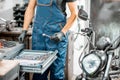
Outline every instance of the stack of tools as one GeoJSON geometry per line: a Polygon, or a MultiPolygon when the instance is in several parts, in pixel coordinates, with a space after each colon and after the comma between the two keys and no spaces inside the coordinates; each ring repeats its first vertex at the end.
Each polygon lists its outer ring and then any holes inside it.
{"type": "Polygon", "coordinates": [[[16,43],[13,41],[7,41],[3,39],[0,39],[0,48],[4,48],[7,47],[8,48],[16,46],[16,43]]]}
{"type": "Polygon", "coordinates": [[[25,3],[25,4],[21,6],[20,4],[16,4],[15,8],[14,6],[13,8],[13,12],[14,20],[16,20],[17,24],[16,28],[17,27],[23,27],[24,16],[28,3],[25,3]]]}

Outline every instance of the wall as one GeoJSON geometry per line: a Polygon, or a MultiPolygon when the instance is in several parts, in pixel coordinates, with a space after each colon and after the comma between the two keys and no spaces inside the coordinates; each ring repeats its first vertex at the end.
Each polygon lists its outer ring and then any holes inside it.
{"type": "Polygon", "coordinates": [[[109,38],[113,41],[118,35],[119,37],[120,31],[120,1],[118,0],[119,1],[111,0],[93,0],[94,3],[90,3],[92,4],[92,9],[93,7],[95,8],[91,10],[91,15],[93,26],[96,32],[97,32],[96,35],[96,39],[100,38],[98,37],[105,35],[103,36],[111,37],[109,38]],[[99,2],[102,1],[101,3],[99,2]]]}
{"type": "MultiPolygon", "coordinates": [[[[96,42],[101,36],[105,36],[110,38],[111,42],[113,42],[119,35],[120,37],[120,0],[91,0],[94,2],[91,2],[92,9],[91,10],[91,17],[93,25],[93,27],[96,33],[96,42]]],[[[115,53],[116,55],[120,55],[119,52],[120,52],[120,48],[116,49],[115,53]]]]}
{"type": "MultiPolygon", "coordinates": [[[[27,0],[1,0],[0,3],[0,17],[1,17],[7,20],[13,20],[13,7],[17,4],[21,4],[19,5],[25,4],[23,3],[29,1],[27,0]]],[[[1,22],[1,21],[0,20],[0,22],[1,22]]]]}

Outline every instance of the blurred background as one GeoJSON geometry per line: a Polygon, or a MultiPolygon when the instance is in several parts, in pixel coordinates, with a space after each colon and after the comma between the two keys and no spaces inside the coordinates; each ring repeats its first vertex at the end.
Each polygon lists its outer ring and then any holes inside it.
{"type": "MultiPolygon", "coordinates": [[[[82,5],[83,7],[83,8],[88,14],[90,21],[84,21],[80,19],[77,19],[73,25],[70,30],[74,33],[80,32],[81,29],[88,27],[92,27],[96,33],[94,37],[94,42],[95,44],[98,39],[98,38],[104,35],[105,36],[110,37],[111,40],[114,41],[120,33],[120,0],[77,0],[78,11],[82,5]],[[89,26],[89,24],[91,21],[91,26],[89,26]]],[[[23,25],[24,15],[24,13],[28,4],[29,0],[0,0],[0,18],[2,18],[6,20],[15,20],[16,25],[15,26],[14,28],[18,30],[19,29],[20,31],[23,25]]],[[[83,36],[79,35],[78,36],[74,35],[73,34],[73,39],[71,42],[74,47],[72,47],[72,52],[69,52],[67,56],[68,61],[67,64],[67,70],[66,75],[67,73],[68,80],[74,80],[76,76],[80,74],[82,71],[80,68],[79,63],[78,65],[78,60],[81,53],[85,44],[86,44],[86,40],[83,36]]],[[[29,47],[26,47],[30,49],[31,44],[30,43],[31,39],[30,37],[31,33],[31,29],[30,30],[30,34],[28,38],[26,39],[27,41],[26,45],[29,47]]],[[[70,13],[69,9],[67,8],[66,12],[68,13],[67,17],[69,17],[70,13]]],[[[119,51],[120,54],[120,48],[116,50],[116,55],[119,51]]],[[[5,22],[2,20],[0,20],[1,25],[3,23],[5,22]]],[[[3,37],[1,32],[0,38],[4,38],[3,37]]],[[[16,40],[17,39],[13,37],[12,40],[16,40]]],[[[71,50],[71,46],[70,49],[68,47],[68,51],[71,50]]],[[[31,27],[32,29],[32,24],[31,22],[30,29],[31,27]]],[[[18,34],[17,36],[14,37],[18,37],[18,34]]],[[[8,34],[7,37],[9,37],[8,34]]],[[[6,38],[5,35],[4,37],[6,38]]],[[[88,49],[89,51],[89,48],[88,49]]]]}

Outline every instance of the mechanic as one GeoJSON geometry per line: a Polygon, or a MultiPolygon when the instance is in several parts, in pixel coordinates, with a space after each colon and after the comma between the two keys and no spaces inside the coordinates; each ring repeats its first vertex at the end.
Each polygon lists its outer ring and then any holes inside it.
{"type": "Polygon", "coordinates": [[[33,80],[48,80],[48,74],[50,71],[50,80],[64,80],[65,78],[64,72],[66,56],[67,48],[68,39],[67,38],[67,32],[75,20],[77,16],[77,9],[76,0],[30,0],[27,8],[25,14],[24,18],[24,22],[22,32],[18,38],[20,42],[23,42],[28,29],[29,25],[34,17],[33,25],[32,40],[32,50],[47,50],[45,51],[54,50],[58,50],[57,58],[49,68],[42,75],[37,73],[34,73],[33,78],[33,80]],[[65,17],[67,16],[65,11],[66,9],[66,2],[68,5],[68,7],[71,13],[68,19],[65,17]],[[50,35],[49,36],[51,37],[47,37],[42,34],[50,35]],[[35,15],[35,17],[33,16],[35,15]]]}

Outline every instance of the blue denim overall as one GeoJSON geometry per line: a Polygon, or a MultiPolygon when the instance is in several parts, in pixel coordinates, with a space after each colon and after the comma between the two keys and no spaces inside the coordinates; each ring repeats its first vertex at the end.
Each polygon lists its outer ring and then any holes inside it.
{"type": "Polygon", "coordinates": [[[61,30],[64,26],[66,22],[66,18],[64,14],[61,12],[56,3],[56,0],[37,0],[36,14],[33,26],[32,41],[32,49],[35,50],[47,50],[45,51],[54,50],[58,50],[58,52],[57,57],[58,57],[45,73],[41,75],[42,74],[37,74],[36,72],[33,76],[33,80],[47,80],[47,76],[49,72],[50,69],[50,80],[63,80],[65,76],[64,75],[65,60],[66,56],[67,49],[67,45],[68,39],[67,41],[67,36],[62,37],[62,41],[61,42],[57,42],[50,40],[50,38],[43,36],[41,35],[44,33],[50,36],[57,32],[60,32],[61,30]]]}

